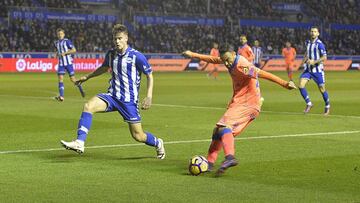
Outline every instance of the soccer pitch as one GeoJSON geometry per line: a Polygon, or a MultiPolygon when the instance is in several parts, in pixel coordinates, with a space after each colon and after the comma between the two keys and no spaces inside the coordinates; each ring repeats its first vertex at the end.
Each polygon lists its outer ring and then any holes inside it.
{"type": "MultiPolygon", "coordinates": [[[[194,155],[206,155],[213,127],[223,113],[232,93],[231,80],[227,73],[221,73],[218,80],[208,79],[204,73],[191,72],[175,73],[154,73],[155,80],[153,106],[147,111],[141,111],[144,129],[165,140],[167,156],[165,160],[157,160],[155,150],[133,140],[128,131],[128,127],[117,112],[95,115],[87,141],[87,147],[83,156],[61,148],[59,141],[76,139],[77,124],[85,101],[98,93],[107,91],[109,74],[88,81],[83,85],[87,95],[84,100],[66,77],[65,84],[65,101],[60,103],[50,98],[57,95],[57,78],[55,74],[0,74],[0,202],[360,202],[360,71],[326,72],[327,86],[331,102],[331,115],[327,117],[322,116],[324,101],[312,80],[307,87],[314,106],[309,115],[301,114],[305,105],[298,90],[289,91],[271,82],[260,80],[262,95],[265,99],[261,114],[236,140],[236,156],[239,161],[239,166],[229,169],[221,178],[215,178],[213,173],[203,174],[197,177],[188,175],[187,167],[189,158],[194,155]]],[[[141,100],[145,92],[146,81],[142,83],[141,100]]],[[[282,78],[286,78],[286,73],[274,73],[282,78]]],[[[216,166],[224,159],[222,152],[216,166]]]]}

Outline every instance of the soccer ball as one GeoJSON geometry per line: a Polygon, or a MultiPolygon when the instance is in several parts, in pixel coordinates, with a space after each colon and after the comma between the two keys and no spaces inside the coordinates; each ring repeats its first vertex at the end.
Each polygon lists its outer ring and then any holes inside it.
{"type": "Polygon", "coordinates": [[[196,176],[202,173],[207,171],[208,169],[208,162],[206,158],[202,156],[198,155],[194,155],[190,160],[189,166],[189,170],[190,174],[196,176]]]}

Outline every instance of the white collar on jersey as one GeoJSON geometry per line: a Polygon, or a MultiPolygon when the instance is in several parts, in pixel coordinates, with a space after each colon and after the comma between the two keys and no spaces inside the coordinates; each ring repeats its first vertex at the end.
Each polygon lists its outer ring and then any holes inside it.
{"type": "Polygon", "coordinates": [[[310,41],[309,39],[310,43],[312,43],[312,44],[317,42],[318,40],[318,38],[315,38],[312,42],[311,38],[310,41]]]}
{"type": "Polygon", "coordinates": [[[128,52],[130,52],[128,51],[132,48],[128,45],[128,47],[125,51],[124,53],[121,53],[116,50],[116,54],[122,56],[123,56],[128,52]]]}

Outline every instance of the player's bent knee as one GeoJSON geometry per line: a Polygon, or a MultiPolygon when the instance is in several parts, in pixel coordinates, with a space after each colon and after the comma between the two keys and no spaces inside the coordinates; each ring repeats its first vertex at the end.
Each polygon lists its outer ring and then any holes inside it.
{"type": "Polygon", "coordinates": [[[136,141],[141,142],[145,142],[146,140],[146,134],[142,132],[131,132],[132,136],[136,141]]]}
{"type": "Polygon", "coordinates": [[[226,126],[219,126],[214,129],[214,130],[212,139],[215,140],[220,140],[223,135],[229,133],[233,132],[230,130],[232,129],[226,126]]]}
{"type": "Polygon", "coordinates": [[[326,90],[325,85],[321,85],[320,87],[319,85],[319,89],[323,94],[326,90]]]}
{"type": "Polygon", "coordinates": [[[86,112],[94,113],[95,111],[95,104],[92,102],[89,101],[85,103],[84,106],[83,110],[86,112]]]}
{"type": "Polygon", "coordinates": [[[305,83],[301,81],[300,80],[299,87],[300,88],[304,88],[306,84],[307,83],[305,83]]]}

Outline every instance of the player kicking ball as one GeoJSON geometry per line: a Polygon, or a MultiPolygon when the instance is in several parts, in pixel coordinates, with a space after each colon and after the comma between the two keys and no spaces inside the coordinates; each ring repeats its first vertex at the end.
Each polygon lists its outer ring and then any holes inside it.
{"type": "Polygon", "coordinates": [[[54,42],[55,47],[57,51],[56,56],[59,60],[58,64],[58,68],[57,72],[58,76],[58,81],[59,95],[54,98],[60,102],[64,101],[64,87],[63,78],[65,74],[65,71],[67,71],[70,77],[70,79],[78,88],[83,98],[84,96],[85,98],[85,93],[83,90],[82,86],[79,84],[75,84],[76,78],[75,79],[75,74],[73,66],[73,59],[71,55],[72,54],[76,53],[76,49],[73,45],[70,39],[65,38],[65,33],[64,29],[60,28],[59,27],[56,31],[58,39],[58,40],[54,42]]]}
{"type": "Polygon", "coordinates": [[[229,168],[237,165],[238,163],[235,157],[235,152],[234,137],[238,135],[259,115],[260,109],[260,97],[261,99],[258,77],[272,81],[289,90],[297,88],[292,81],[288,82],[268,72],[261,70],[256,67],[244,57],[229,50],[229,46],[225,46],[220,49],[220,57],[215,57],[208,55],[204,55],[188,51],[183,52],[183,55],[187,57],[196,58],[211,63],[219,64],[223,63],[227,67],[233,82],[233,96],[226,111],[222,117],[217,123],[213,131],[212,140],[208,152],[207,159],[209,163],[209,171],[212,171],[220,149],[224,149],[225,159],[216,173],[216,177],[222,174],[229,168]]]}
{"type": "Polygon", "coordinates": [[[128,32],[126,27],[120,24],[116,24],[112,31],[115,48],[108,51],[106,55],[103,64],[95,71],[79,79],[75,84],[80,84],[92,78],[107,72],[111,67],[111,73],[112,77],[110,81],[110,86],[107,93],[102,93],[95,96],[88,101],[85,105],[78,124],[77,137],[75,141],[68,142],[61,140],[61,143],[66,149],[73,150],[80,154],[84,152],[84,144],[92,123],[93,114],[100,112],[110,112],[117,111],[129,125],[130,133],[135,140],[146,144],[155,148],[157,153],[157,158],[161,159],[165,159],[165,150],[163,140],[148,132],[143,132],[138,106],[138,101],[141,77],[141,73],[145,74],[147,81],[147,94],[140,107],[145,110],[149,109],[152,103],[153,81],[152,70],[150,65],[144,55],[136,50],[128,46],[128,32]]]}

